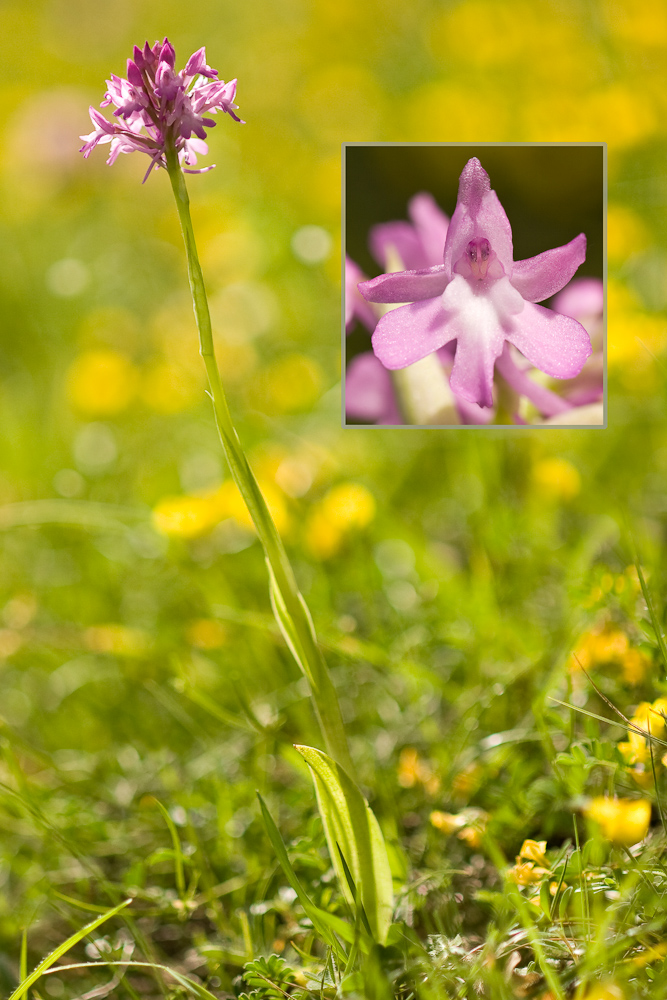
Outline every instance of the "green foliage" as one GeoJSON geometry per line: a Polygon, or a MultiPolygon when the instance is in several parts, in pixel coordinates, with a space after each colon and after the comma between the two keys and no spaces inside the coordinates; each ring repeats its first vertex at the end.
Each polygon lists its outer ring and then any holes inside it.
{"type": "Polygon", "coordinates": [[[324,753],[311,747],[297,746],[298,750],[309,765],[315,785],[318,804],[328,842],[331,861],[338,875],[340,888],[355,912],[360,909],[360,917],[376,940],[385,945],[390,926],[393,908],[392,878],[384,839],[376,818],[357,786],[339,765],[324,753]]]}
{"type": "Polygon", "coordinates": [[[261,957],[245,964],[243,975],[244,981],[252,990],[250,994],[246,993],[239,994],[239,1000],[282,1000],[294,984],[295,976],[294,970],[289,967],[284,960],[276,954],[272,954],[267,958],[261,957]]]}

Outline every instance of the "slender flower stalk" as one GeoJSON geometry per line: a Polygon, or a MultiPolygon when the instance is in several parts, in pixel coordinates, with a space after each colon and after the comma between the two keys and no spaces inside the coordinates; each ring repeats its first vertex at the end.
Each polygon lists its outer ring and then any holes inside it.
{"type": "Polygon", "coordinates": [[[86,157],[99,142],[111,141],[113,147],[108,162],[112,164],[119,152],[143,151],[151,157],[150,169],[164,167],[169,174],[184,238],[189,280],[200,341],[200,352],[205,365],[219,435],[233,478],[245,502],[263,547],[268,570],[272,608],[287,644],[310,685],[312,700],[328,752],[353,779],[354,771],[335,689],[318,644],[310,613],[296,583],[293,570],[262,493],[247,460],[232,421],[215,356],[210,312],[193,230],[184,172],[192,160],[192,132],[198,137],[197,152],[206,152],[204,128],[216,124],[203,116],[221,108],[239,122],[232,103],[236,81],[229,84],[201,82],[217,76],[217,71],[207,67],[203,48],[193,55],[182,72],[174,72],[174,50],[167,40],[134,51],[134,60],[128,60],[128,80],[112,77],[104,104],[114,103],[126,125],[111,124],[92,108],[90,113],[97,130],[89,136],[81,151],[86,157]]]}
{"type": "Polygon", "coordinates": [[[264,498],[244,453],[231,418],[215,355],[210,315],[203,277],[196,246],[185,180],[174,145],[166,149],[167,165],[181,225],[186,253],[189,280],[200,341],[200,352],[205,365],[219,435],[232,476],[244,499],[264,549],[269,576],[272,607],[280,629],[293,655],[309,682],[313,701],[329,754],[337,760],[350,775],[354,773],[337,697],[329,672],[317,643],[311,615],[297,585],[291,565],[264,498]]]}

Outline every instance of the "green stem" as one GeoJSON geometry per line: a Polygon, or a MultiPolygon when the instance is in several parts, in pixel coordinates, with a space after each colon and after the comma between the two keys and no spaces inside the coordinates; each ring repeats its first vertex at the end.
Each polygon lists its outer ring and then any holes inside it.
{"type": "Polygon", "coordinates": [[[171,148],[166,152],[169,174],[175,198],[185,245],[189,280],[200,341],[200,352],[205,364],[218,432],[232,476],[239,489],[250,514],[263,547],[268,568],[272,606],[280,629],[300,668],[308,679],[313,703],[329,754],[354,778],[354,772],[335,689],[317,642],[311,616],[297,585],[292,568],[261,491],[247,460],[232,421],[215,356],[211,322],[205,287],[194,236],[185,179],[179,165],[175,150],[171,148]]]}

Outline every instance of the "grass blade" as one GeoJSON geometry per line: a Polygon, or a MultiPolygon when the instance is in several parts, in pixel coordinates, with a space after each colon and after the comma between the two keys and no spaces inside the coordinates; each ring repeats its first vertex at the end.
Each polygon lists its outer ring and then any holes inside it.
{"type": "MultiPolygon", "coordinates": [[[[344,961],[346,956],[330,925],[330,920],[325,921],[322,917],[333,917],[333,914],[324,914],[312,901],[301,884],[290,862],[284,843],[276,825],[259,791],[257,794],[265,826],[278,860],[285,875],[296,894],[307,915],[322,938],[335,952],[340,959],[344,961]]],[[[334,919],[344,924],[338,917],[334,919]]]]}
{"type": "Polygon", "coordinates": [[[47,956],[40,963],[28,976],[24,978],[8,1000],[20,1000],[34,984],[63,955],[94,930],[110,919],[130,904],[132,900],[128,899],[105,913],[73,934],[47,956]]]}
{"type": "Polygon", "coordinates": [[[183,860],[183,856],[180,841],[176,827],[168,811],[156,797],[155,801],[163,816],[168,827],[172,841],[175,863],[175,875],[176,883],[180,899],[183,900],[185,895],[185,882],[183,860]]]}

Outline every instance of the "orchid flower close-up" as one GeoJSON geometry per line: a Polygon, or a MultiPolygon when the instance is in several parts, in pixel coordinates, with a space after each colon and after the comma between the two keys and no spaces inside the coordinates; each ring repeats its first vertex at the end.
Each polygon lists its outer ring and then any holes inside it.
{"type": "Polygon", "coordinates": [[[403,369],[455,341],[456,349],[449,383],[454,394],[483,407],[493,407],[494,369],[499,361],[504,378],[514,363],[506,345],[512,345],[537,369],[556,379],[574,379],[592,352],[589,335],[579,321],[536,304],[562,290],[585,260],[586,238],[583,233],[561,246],[525,260],[514,261],[510,222],[478,158],[469,159],[461,175],[456,208],[446,234],[442,264],[384,274],[358,285],[368,303],[406,303],[385,313],[376,325],[372,342],[375,355],[388,370],[403,369]]]}

